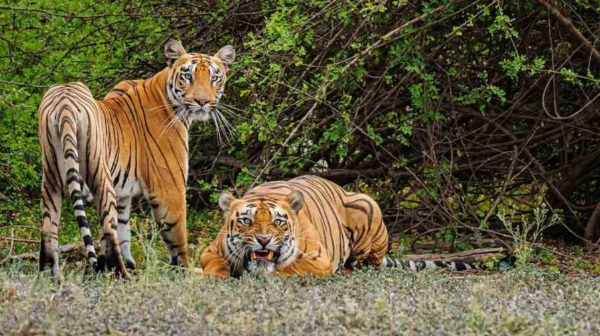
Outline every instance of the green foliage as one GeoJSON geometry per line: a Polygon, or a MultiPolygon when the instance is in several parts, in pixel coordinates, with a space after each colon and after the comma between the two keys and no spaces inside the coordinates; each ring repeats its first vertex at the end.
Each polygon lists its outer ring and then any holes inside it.
{"type": "MultiPolygon", "coordinates": [[[[568,176],[572,172],[594,172],[600,164],[580,159],[597,155],[597,121],[592,114],[593,104],[575,119],[558,121],[544,116],[542,102],[559,101],[557,114],[577,112],[600,88],[595,62],[561,25],[539,11],[545,9],[535,2],[486,1],[476,2],[381,0],[352,1],[298,0],[173,2],[169,1],[83,1],[15,0],[0,12],[0,205],[0,220],[14,224],[35,225],[41,173],[37,133],[37,107],[48,85],[73,81],[84,81],[99,98],[123,79],[145,78],[165,67],[161,46],[168,38],[180,38],[189,51],[211,53],[227,43],[234,45],[239,55],[229,74],[222,110],[235,127],[231,146],[222,149],[216,142],[213,124],[198,124],[191,127],[189,196],[191,229],[206,230],[199,222],[211,223],[212,213],[195,215],[214,208],[220,190],[234,187],[240,194],[256,182],[286,179],[299,174],[318,173],[352,189],[369,190],[388,215],[406,209],[406,218],[385,216],[412,223],[435,223],[448,226],[446,231],[458,236],[457,227],[502,228],[501,223],[486,215],[495,207],[511,215],[510,206],[518,204],[518,211],[531,213],[548,189],[545,180],[563,188],[582,176],[568,176]],[[563,133],[561,140],[546,135],[560,127],[563,133]],[[504,183],[508,171],[514,172],[512,180],[504,183]],[[544,90],[544,83],[552,83],[552,90],[544,90]]],[[[598,200],[594,174],[575,189],[564,190],[564,196],[583,210],[598,200]]],[[[582,18],[572,22],[586,35],[594,30],[586,25],[597,18],[597,9],[582,0],[569,5],[569,11],[582,18]]],[[[77,241],[75,229],[60,229],[72,235],[65,240],[77,241]]],[[[559,200],[553,200],[553,207],[563,206],[559,200]]]]}
{"type": "MultiPolygon", "coordinates": [[[[41,160],[37,136],[38,131],[37,108],[44,92],[50,85],[75,81],[87,83],[97,96],[101,96],[122,79],[125,71],[151,59],[156,59],[165,29],[158,19],[143,15],[153,12],[151,8],[143,7],[135,9],[141,17],[133,20],[128,16],[133,8],[131,3],[126,1],[103,2],[89,1],[40,1],[14,1],[9,4],[16,10],[1,10],[0,15],[0,24],[2,31],[0,38],[0,71],[3,75],[0,81],[0,197],[4,198],[0,217],[11,211],[16,211],[23,202],[38,204],[41,175],[41,160]],[[98,13],[105,14],[92,19],[98,13]]],[[[19,216],[14,224],[25,224],[25,219],[19,216]]]]}
{"type": "Polygon", "coordinates": [[[498,218],[503,224],[508,233],[512,236],[514,243],[513,251],[517,259],[517,264],[522,265],[527,264],[534,250],[534,246],[537,242],[544,230],[559,223],[561,219],[554,213],[549,219],[547,216],[548,210],[543,203],[542,206],[535,208],[533,212],[534,214],[532,218],[523,215],[520,219],[520,223],[513,222],[514,217],[506,215],[504,209],[498,213],[498,218]]]}

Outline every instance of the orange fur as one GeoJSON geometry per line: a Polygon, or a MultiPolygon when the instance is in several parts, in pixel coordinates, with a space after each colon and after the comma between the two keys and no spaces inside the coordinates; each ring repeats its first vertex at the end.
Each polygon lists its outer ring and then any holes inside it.
{"type": "Polygon", "coordinates": [[[284,276],[291,275],[308,275],[330,276],[338,270],[345,268],[351,270],[355,264],[367,264],[379,267],[382,263],[387,250],[388,236],[379,207],[370,197],[364,194],[347,192],[337,185],[324,179],[313,176],[302,176],[286,182],[270,182],[253,188],[240,199],[236,199],[226,194],[221,196],[220,206],[225,210],[225,223],[218,236],[202,255],[200,261],[206,275],[210,277],[226,278],[232,275],[238,275],[245,271],[241,263],[248,262],[248,245],[237,244],[234,239],[239,235],[240,239],[251,244],[256,244],[258,237],[272,237],[273,241],[295,240],[296,249],[293,256],[281,263],[283,244],[279,246],[279,259],[275,260],[273,274],[278,273],[284,276]],[[277,219],[287,217],[284,225],[274,223],[277,219]],[[237,256],[230,249],[241,249],[241,255],[237,256]],[[294,210],[294,206],[298,207],[298,203],[302,203],[299,211],[294,210]],[[252,223],[243,223],[246,219],[252,223]],[[293,192],[301,192],[300,196],[293,192]]]}
{"type": "Polygon", "coordinates": [[[82,198],[89,187],[102,223],[102,252],[96,268],[103,269],[105,264],[128,278],[127,268],[135,268],[135,263],[129,250],[129,218],[132,197],[142,195],[150,202],[154,219],[160,223],[162,237],[171,254],[171,263],[189,266],[187,241],[185,187],[188,171],[188,126],[194,120],[213,120],[218,128],[226,122],[216,109],[225,84],[228,67],[236,55],[231,46],[223,47],[216,55],[188,54],[178,41],[170,41],[164,49],[170,65],[147,80],[131,80],[120,83],[102,100],[94,100],[88,88],[83,83],[71,83],[51,87],[42,100],[39,110],[39,130],[43,164],[42,199],[42,244],[40,256],[40,271],[49,263],[55,275],[58,270],[58,229],[63,191],[67,191],[73,201],[74,208],[91,263],[96,265],[96,256],[83,206],[82,198]]]}

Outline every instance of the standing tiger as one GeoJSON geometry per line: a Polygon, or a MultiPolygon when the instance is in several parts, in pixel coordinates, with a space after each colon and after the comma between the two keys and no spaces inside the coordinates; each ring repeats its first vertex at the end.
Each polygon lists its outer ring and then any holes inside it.
{"type": "Polygon", "coordinates": [[[41,210],[42,214],[42,230],[40,254],[40,272],[50,265],[52,275],[59,273],[58,249],[58,231],[63,191],[69,194],[87,253],[89,262],[95,270],[103,270],[106,266],[126,278],[130,277],[128,270],[136,267],[130,251],[130,229],[129,220],[132,196],[143,195],[151,205],[153,218],[159,223],[161,236],[171,255],[171,263],[188,267],[185,188],[188,171],[188,128],[192,121],[213,119],[219,135],[228,124],[216,107],[223,93],[228,70],[235,58],[235,49],[226,45],[213,56],[195,53],[187,53],[179,41],[170,41],[164,47],[169,66],[147,80],[125,81],[116,86],[103,100],[94,100],[91,91],[81,82],[54,86],[47,91],[39,107],[39,130],[43,167],[41,210]],[[83,202],[90,192],[93,197],[102,228],[100,256],[96,257],[83,202]]]}
{"type": "Polygon", "coordinates": [[[268,182],[253,188],[240,199],[236,199],[229,193],[222,193],[219,199],[219,205],[224,212],[224,225],[217,237],[202,255],[200,261],[206,275],[210,277],[226,278],[230,276],[238,276],[245,272],[265,274],[306,275],[330,276],[342,268],[350,270],[357,265],[371,265],[377,267],[403,267],[414,271],[437,267],[464,270],[475,268],[475,266],[464,262],[445,262],[431,261],[417,262],[392,259],[385,256],[388,248],[388,233],[382,219],[381,210],[375,201],[367,195],[359,193],[349,193],[336,184],[316,176],[301,176],[286,182],[268,182]]]}

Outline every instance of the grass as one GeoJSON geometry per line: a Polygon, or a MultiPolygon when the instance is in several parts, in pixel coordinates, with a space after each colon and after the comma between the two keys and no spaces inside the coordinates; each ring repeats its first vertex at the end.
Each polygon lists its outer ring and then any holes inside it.
{"type": "MultiPolygon", "coordinates": [[[[227,281],[215,281],[195,277],[165,264],[167,253],[156,232],[156,226],[148,218],[134,218],[133,235],[133,252],[140,268],[133,281],[127,282],[101,274],[85,274],[83,263],[76,256],[63,256],[63,282],[56,284],[45,274],[38,274],[33,263],[21,262],[0,266],[0,335],[279,335],[589,335],[600,335],[600,280],[590,268],[599,266],[596,259],[584,258],[583,251],[573,251],[573,257],[562,260],[549,251],[533,253],[531,259],[537,264],[552,265],[545,270],[538,267],[520,267],[513,271],[473,274],[434,272],[411,273],[399,270],[359,270],[352,277],[341,275],[330,279],[262,278],[248,276],[227,281]]],[[[202,250],[212,239],[220,226],[218,211],[190,216],[190,254],[195,261],[202,250]]],[[[77,231],[61,230],[61,238],[69,242],[80,240],[77,231]]],[[[23,246],[20,251],[38,250],[35,244],[23,246]]],[[[36,230],[26,230],[18,234],[31,234],[36,240],[36,230]]]]}
{"type": "Polygon", "coordinates": [[[567,274],[548,273],[537,270],[471,275],[428,272],[414,274],[399,270],[361,270],[350,276],[340,275],[330,279],[260,278],[250,276],[224,281],[200,279],[180,271],[153,267],[138,273],[135,280],[128,282],[112,279],[105,275],[85,275],[74,269],[64,271],[64,281],[60,284],[54,284],[48,276],[38,274],[29,264],[14,264],[0,270],[0,335],[82,335],[87,334],[129,335],[334,335],[600,335],[600,290],[600,279],[588,276],[574,277],[567,274]]]}

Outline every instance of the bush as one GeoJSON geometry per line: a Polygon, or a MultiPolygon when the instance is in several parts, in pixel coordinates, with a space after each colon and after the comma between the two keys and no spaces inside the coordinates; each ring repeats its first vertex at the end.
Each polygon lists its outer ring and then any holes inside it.
{"type": "Polygon", "coordinates": [[[0,102],[0,188],[4,200],[3,217],[24,201],[37,203],[40,173],[36,134],[36,108],[47,85],[78,80],[87,83],[99,98],[121,79],[145,78],[165,66],[160,46],[171,37],[181,38],[188,50],[211,53],[228,42],[235,46],[240,57],[233,67],[222,109],[237,128],[230,147],[219,147],[211,124],[193,126],[191,139],[189,203],[194,210],[214,205],[215,192],[234,185],[241,190],[260,182],[312,173],[372,194],[383,207],[388,225],[393,232],[417,225],[428,228],[440,225],[479,230],[501,226],[493,215],[499,209],[517,208],[519,212],[530,212],[545,199],[551,208],[567,217],[565,222],[578,233],[598,198],[598,170],[599,164],[597,103],[599,61],[592,42],[599,9],[585,2],[548,4],[540,1],[495,1],[435,0],[411,2],[401,0],[329,1],[272,0],[268,1],[201,1],[196,4],[166,1],[21,1],[3,7],[0,70],[3,74],[0,102]]]}

